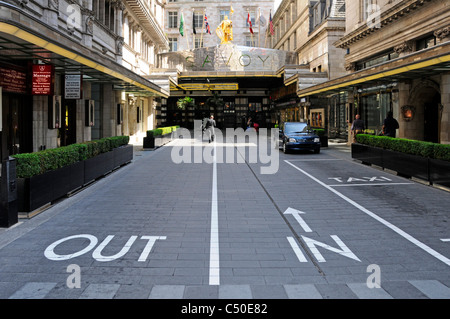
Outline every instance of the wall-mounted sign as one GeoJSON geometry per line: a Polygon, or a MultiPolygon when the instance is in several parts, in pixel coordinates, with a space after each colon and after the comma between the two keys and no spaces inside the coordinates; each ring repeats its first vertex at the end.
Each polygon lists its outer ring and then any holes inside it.
{"type": "Polygon", "coordinates": [[[64,98],[67,99],[81,99],[82,97],[82,75],[80,74],[67,74],[65,75],[64,98]]]}
{"type": "Polygon", "coordinates": [[[48,64],[44,65],[37,64],[32,66],[32,95],[53,95],[53,77],[54,71],[53,65],[48,64]]]}
{"type": "Polygon", "coordinates": [[[26,73],[21,71],[16,70],[3,67],[0,66],[0,85],[4,92],[27,94],[26,73]]]}

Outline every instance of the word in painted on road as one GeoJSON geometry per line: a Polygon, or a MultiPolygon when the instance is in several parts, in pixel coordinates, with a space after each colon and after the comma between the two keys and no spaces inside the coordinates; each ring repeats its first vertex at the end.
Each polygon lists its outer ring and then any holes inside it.
{"type": "MultiPolygon", "coordinates": [[[[341,255],[348,258],[361,262],[361,261],[342,241],[337,235],[330,235],[331,239],[332,238],[340,248],[336,248],[324,243],[308,237],[302,235],[301,237],[318,262],[327,262],[323,256],[316,247],[321,247],[325,249],[341,255]]],[[[309,227],[300,215],[306,213],[289,207],[289,208],[283,213],[287,215],[289,214],[293,216],[305,232],[312,232],[311,228],[309,227]]],[[[307,262],[307,258],[305,257],[297,243],[293,237],[287,237],[288,240],[297,257],[300,262],[307,262]]]]}
{"type": "MultiPolygon", "coordinates": [[[[88,234],[80,234],[78,235],[69,236],[56,241],[47,247],[44,253],[45,257],[50,260],[59,261],[68,260],[85,254],[94,249],[91,256],[96,260],[102,262],[107,262],[115,260],[124,256],[130,249],[139,236],[131,236],[118,253],[110,256],[104,256],[102,253],[115,236],[111,235],[107,236],[97,247],[98,240],[95,236],[88,234]],[[59,254],[55,252],[56,248],[62,244],[71,241],[80,239],[88,240],[89,244],[83,249],[64,254],[59,254]]],[[[147,259],[154,245],[157,240],[165,240],[167,236],[141,236],[140,240],[147,240],[147,243],[140,255],[138,259],[139,262],[145,262],[147,259]]]]}
{"type": "Polygon", "coordinates": [[[331,177],[327,179],[338,181],[337,182],[341,183],[364,182],[381,182],[392,181],[392,180],[386,177],[381,176],[379,177],[375,176],[377,177],[362,177],[358,178],[354,177],[350,177],[346,179],[341,177],[331,177]]]}

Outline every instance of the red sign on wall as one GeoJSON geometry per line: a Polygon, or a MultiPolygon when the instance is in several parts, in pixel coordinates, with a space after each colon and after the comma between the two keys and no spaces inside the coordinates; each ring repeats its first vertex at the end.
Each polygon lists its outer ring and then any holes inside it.
{"type": "Polygon", "coordinates": [[[32,95],[53,95],[53,65],[32,65],[32,95]]]}
{"type": "Polygon", "coordinates": [[[0,85],[4,92],[8,92],[26,94],[27,92],[27,82],[26,84],[27,73],[19,71],[0,66],[0,85]]]}

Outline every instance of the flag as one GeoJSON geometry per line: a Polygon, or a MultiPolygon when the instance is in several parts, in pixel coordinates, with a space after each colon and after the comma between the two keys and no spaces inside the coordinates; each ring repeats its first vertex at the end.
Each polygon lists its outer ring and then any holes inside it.
{"type": "Polygon", "coordinates": [[[193,34],[196,34],[195,23],[195,14],[193,11],[193,21],[192,19],[193,27],[193,34]]]}
{"type": "Polygon", "coordinates": [[[205,13],[204,17],[206,32],[210,34],[211,34],[209,23],[208,23],[206,14],[205,13]]]}
{"type": "Polygon", "coordinates": [[[234,10],[231,4],[230,7],[230,14],[232,15],[234,12],[234,10]]]}
{"type": "Polygon", "coordinates": [[[184,36],[184,18],[183,13],[181,13],[180,24],[179,31],[182,36],[184,36]]]}
{"type": "Polygon", "coordinates": [[[261,27],[265,27],[266,25],[266,21],[264,17],[260,14],[257,21],[255,22],[259,24],[260,24],[261,27]]]}
{"type": "Polygon", "coordinates": [[[251,33],[252,35],[253,33],[252,24],[251,22],[250,15],[248,12],[247,24],[249,25],[249,29],[251,33]]]}
{"type": "Polygon", "coordinates": [[[270,28],[270,34],[273,36],[275,33],[274,29],[273,24],[271,13],[270,14],[269,20],[270,28]]]}

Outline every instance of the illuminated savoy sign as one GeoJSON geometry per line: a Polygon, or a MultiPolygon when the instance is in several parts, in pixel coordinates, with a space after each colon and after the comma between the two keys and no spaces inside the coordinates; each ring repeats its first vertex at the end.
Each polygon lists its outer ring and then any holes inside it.
{"type": "Polygon", "coordinates": [[[190,71],[276,71],[287,64],[293,64],[295,61],[295,56],[293,53],[279,50],[241,46],[230,44],[224,44],[213,47],[203,48],[196,49],[188,52],[184,52],[185,68],[190,71]]]}

